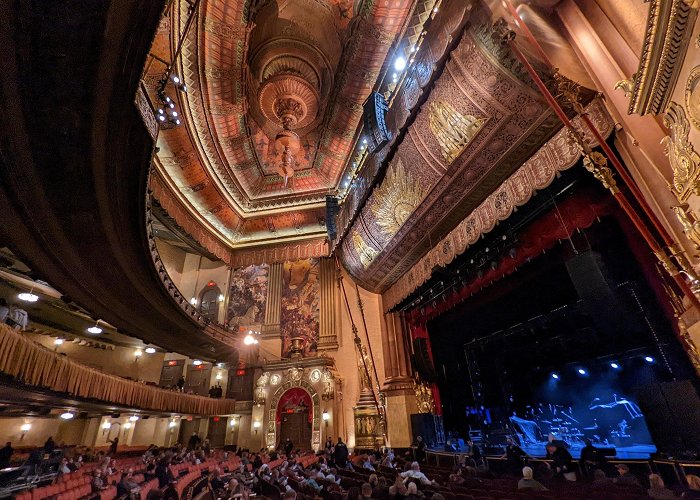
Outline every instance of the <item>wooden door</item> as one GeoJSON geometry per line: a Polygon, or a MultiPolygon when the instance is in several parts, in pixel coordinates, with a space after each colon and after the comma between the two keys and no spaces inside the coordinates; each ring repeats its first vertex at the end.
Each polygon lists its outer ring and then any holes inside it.
{"type": "Polygon", "coordinates": [[[182,375],[184,370],[184,358],[179,360],[173,360],[165,361],[164,360],[159,384],[161,387],[172,388],[177,382],[182,375]]]}
{"type": "Polygon", "coordinates": [[[308,412],[301,412],[299,413],[285,413],[281,414],[280,443],[283,445],[287,438],[291,439],[295,449],[299,448],[303,450],[307,450],[311,448],[311,424],[308,420],[308,412]]]}
{"type": "Polygon", "coordinates": [[[225,440],[227,429],[227,418],[219,418],[216,421],[215,418],[210,418],[208,429],[208,434],[207,436],[210,442],[211,448],[222,448],[225,444],[225,440]]]}
{"type": "Polygon", "coordinates": [[[204,396],[208,396],[210,386],[212,366],[210,363],[203,363],[203,364],[196,366],[192,364],[188,366],[184,391],[186,392],[204,396]]]}

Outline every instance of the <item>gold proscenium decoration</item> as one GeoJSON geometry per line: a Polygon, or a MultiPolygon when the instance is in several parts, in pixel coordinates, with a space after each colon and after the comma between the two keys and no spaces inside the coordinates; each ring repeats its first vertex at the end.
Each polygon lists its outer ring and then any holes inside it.
{"type": "Polygon", "coordinates": [[[404,168],[402,161],[399,157],[396,162],[391,165],[380,187],[376,189],[370,204],[370,209],[375,216],[379,227],[384,234],[390,238],[394,236],[401,228],[425,197],[428,190],[404,168]]]}
{"type": "Polygon", "coordinates": [[[429,126],[431,131],[436,138],[440,146],[442,155],[448,165],[458,158],[485,123],[485,118],[480,118],[470,115],[461,115],[449,102],[439,100],[431,103],[429,109],[429,126]]]}
{"type": "Polygon", "coordinates": [[[367,244],[360,234],[355,230],[354,230],[351,237],[354,248],[359,258],[361,265],[365,268],[367,268],[379,253],[379,251],[367,244]]]}

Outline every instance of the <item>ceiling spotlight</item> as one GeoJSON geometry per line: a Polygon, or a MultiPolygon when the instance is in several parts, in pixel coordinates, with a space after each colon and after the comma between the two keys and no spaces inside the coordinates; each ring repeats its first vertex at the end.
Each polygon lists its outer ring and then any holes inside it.
{"type": "Polygon", "coordinates": [[[395,59],[394,64],[394,69],[399,72],[404,70],[406,66],[406,61],[404,57],[400,56],[399,56],[395,59]]]}
{"type": "Polygon", "coordinates": [[[23,292],[18,295],[18,298],[23,301],[30,302],[37,302],[39,298],[36,294],[34,294],[31,292],[23,292]]]}
{"type": "Polygon", "coordinates": [[[586,369],[580,368],[577,370],[580,375],[586,375],[587,373],[586,369]]]}
{"type": "Polygon", "coordinates": [[[176,84],[180,83],[180,80],[178,76],[174,74],[172,76],[172,81],[176,84]]]}
{"type": "Polygon", "coordinates": [[[56,338],[53,343],[57,346],[62,345],[64,342],[65,341],[61,338],[56,338]]]}
{"type": "Polygon", "coordinates": [[[611,362],[610,365],[611,368],[615,369],[619,369],[619,364],[615,363],[616,362],[611,362]]]}
{"type": "Polygon", "coordinates": [[[144,351],[149,354],[152,354],[156,352],[156,349],[152,347],[147,347],[144,351]]]}
{"type": "Polygon", "coordinates": [[[646,362],[651,363],[655,362],[654,361],[654,358],[650,356],[647,356],[644,358],[646,362]]]}
{"type": "Polygon", "coordinates": [[[88,328],[87,329],[88,332],[92,334],[98,334],[102,333],[103,330],[99,327],[97,322],[96,321],[95,325],[88,328]]]}
{"type": "Polygon", "coordinates": [[[195,366],[199,366],[202,365],[202,361],[197,359],[196,358],[193,362],[194,367],[195,366]]]}
{"type": "Polygon", "coordinates": [[[553,379],[557,380],[559,379],[559,375],[556,373],[552,373],[551,376],[553,379]]]}
{"type": "Polygon", "coordinates": [[[75,415],[71,412],[65,412],[60,415],[60,417],[61,419],[68,420],[73,418],[74,416],[75,415]]]}

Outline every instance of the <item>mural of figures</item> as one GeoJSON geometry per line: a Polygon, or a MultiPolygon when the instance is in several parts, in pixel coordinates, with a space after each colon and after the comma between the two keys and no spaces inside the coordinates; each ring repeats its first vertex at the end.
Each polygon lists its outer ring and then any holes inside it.
{"type": "Polygon", "coordinates": [[[230,296],[227,314],[227,325],[230,330],[236,330],[240,327],[262,323],[264,319],[268,285],[269,267],[266,263],[262,265],[253,265],[243,268],[236,269],[232,274],[231,281],[230,296]]]}
{"type": "Polygon", "coordinates": [[[282,338],[282,357],[290,357],[291,338],[303,338],[303,355],[306,356],[317,351],[317,346],[319,335],[319,310],[320,290],[319,275],[320,269],[318,259],[306,259],[292,262],[285,262],[283,268],[283,285],[282,289],[280,327],[282,338]]]}

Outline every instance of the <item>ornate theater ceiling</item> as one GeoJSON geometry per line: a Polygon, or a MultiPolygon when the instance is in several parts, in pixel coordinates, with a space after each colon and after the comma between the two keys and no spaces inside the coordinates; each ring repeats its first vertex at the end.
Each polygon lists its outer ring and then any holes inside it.
{"type": "MultiPolygon", "coordinates": [[[[295,243],[328,251],[322,243],[325,236],[325,195],[337,192],[360,136],[363,102],[384,75],[401,37],[413,24],[425,22],[436,0],[278,0],[242,1],[200,0],[175,65],[175,73],[187,84],[187,93],[174,91],[182,126],[160,130],[151,188],[154,195],[165,208],[180,205],[220,243],[215,247],[245,253],[244,248],[295,243]]],[[[157,103],[156,88],[186,26],[189,3],[184,0],[175,0],[162,20],[144,77],[152,102],[157,103]]],[[[196,231],[184,220],[177,221],[192,233],[196,231]]]]}

